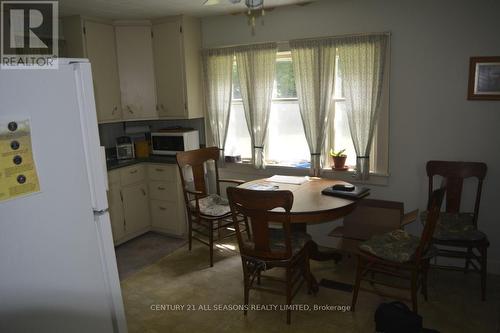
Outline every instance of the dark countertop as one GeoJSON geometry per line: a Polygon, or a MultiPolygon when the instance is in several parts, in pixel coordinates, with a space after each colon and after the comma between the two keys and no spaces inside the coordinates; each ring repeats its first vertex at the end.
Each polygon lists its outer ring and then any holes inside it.
{"type": "Polygon", "coordinates": [[[148,163],[159,163],[172,164],[176,164],[176,160],[175,156],[150,155],[148,158],[139,158],[124,160],[109,160],[106,162],[108,171],[124,167],[133,165],[139,163],[147,162],[148,163]]]}

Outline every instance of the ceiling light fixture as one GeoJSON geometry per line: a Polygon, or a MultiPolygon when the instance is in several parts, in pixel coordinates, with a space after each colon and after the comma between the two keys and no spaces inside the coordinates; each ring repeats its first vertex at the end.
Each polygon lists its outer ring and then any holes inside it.
{"type": "Polygon", "coordinates": [[[264,2],[264,0],[245,0],[245,5],[246,5],[248,9],[246,13],[246,14],[248,18],[248,25],[250,25],[252,30],[252,35],[255,35],[255,28],[256,20],[257,18],[265,15],[264,2]]]}

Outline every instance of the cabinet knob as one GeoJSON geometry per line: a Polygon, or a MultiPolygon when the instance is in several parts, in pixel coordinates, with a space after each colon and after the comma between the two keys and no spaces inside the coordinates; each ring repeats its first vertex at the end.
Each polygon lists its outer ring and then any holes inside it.
{"type": "Polygon", "coordinates": [[[128,104],[127,106],[127,110],[128,108],[129,113],[134,114],[133,110],[132,109],[128,104]]]}
{"type": "Polygon", "coordinates": [[[160,168],[159,168],[154,169],[158,172],[163,172],[164,170],[160,168]]]}
{"type": "Polygon", "coordinates": [[[160,186],[159,185],[158,190],[163,190],[161,191],[165,190],[165,188],[160,186]]]}
{"type": "Polygon", "coordinates": [[[163,111],[165,109],[163,104],[160,104],[160,107],[163,111]]]}
{"type": "Polygon", "coordinates": [[[138,172],[138,170],[136,169],[131,171],[130,170],[130,174],[134,174],[138,172]]]}
{"type": "Polygon", "coordinates": [[[114,115],[118,108],[117,106],[114,106],[112,110],[112,115],[114,115]]]}
{"type": "Polygon", "coordinates": [[[166,209],[165,207],[159,206],[159,209],[163,211],[167,210],[166,209]]]}
{"type": "Polygon", "coordinates": [[[146,194],[145,190],[141,188],[141,191],[144,196],[146,196],[146,194]]]}

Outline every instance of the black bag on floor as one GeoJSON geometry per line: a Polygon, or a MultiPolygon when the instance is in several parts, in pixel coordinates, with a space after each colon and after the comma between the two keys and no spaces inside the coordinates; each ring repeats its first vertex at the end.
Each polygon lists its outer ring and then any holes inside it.
{"type": "Polygon", "coordinates": [[[420,333],[422,330],[422,317],[410,310],[406,304],[399,302],[392,302],[388,303],[383,303],[379,305],[375,313],[376,332],[393,333],[420,333]]]}

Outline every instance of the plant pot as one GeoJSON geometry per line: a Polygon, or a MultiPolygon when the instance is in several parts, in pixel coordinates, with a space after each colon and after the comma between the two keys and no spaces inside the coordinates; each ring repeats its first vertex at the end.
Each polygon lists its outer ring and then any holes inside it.
{"type": "Polygon", "coordinates": [[[333,166],[331,167],[335,170],[346,170],[345,164],[347,157],[348,156],[340,156],[336,157],[332,157],[333,161],[333,166]]]}

